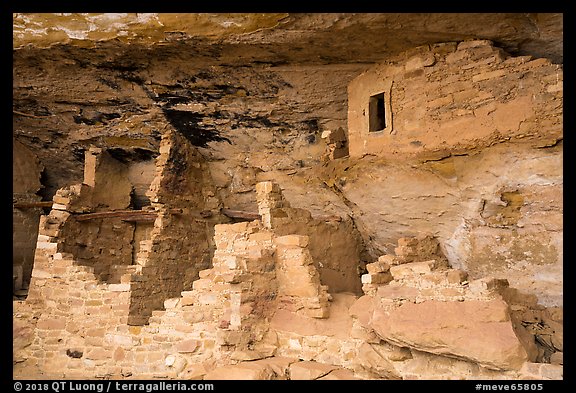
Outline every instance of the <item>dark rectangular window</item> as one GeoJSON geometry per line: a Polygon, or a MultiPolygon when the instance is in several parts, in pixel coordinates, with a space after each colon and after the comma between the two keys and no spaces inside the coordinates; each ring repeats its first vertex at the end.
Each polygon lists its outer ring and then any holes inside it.
{"type": "Polygon", "coordinates": [[[386,123],[385,104],[384,93],[381,93],[370,97],[369,106],[369,132],[383,131],[386,127],[386,123]]]}

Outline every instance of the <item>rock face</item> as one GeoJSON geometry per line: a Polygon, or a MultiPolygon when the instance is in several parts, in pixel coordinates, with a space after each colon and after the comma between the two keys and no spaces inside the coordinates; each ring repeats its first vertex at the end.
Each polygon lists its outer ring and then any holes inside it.
{"type": "Polygon", "coordinates": [[[59,378],[314,379],[561,379],[563,374],[563,123],[562,14],[14,14],[13,88],[14,318],[14,376],[59,378]]]}

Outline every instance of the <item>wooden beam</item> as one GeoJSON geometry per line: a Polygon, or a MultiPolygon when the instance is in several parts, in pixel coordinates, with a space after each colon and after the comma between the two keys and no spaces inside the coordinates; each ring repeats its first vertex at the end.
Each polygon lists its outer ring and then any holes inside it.
{"type": "Polygon", "coordinates": [[[156,220],[156,216],[142,216],[140,217],[136,216],[134,217],[123,218],[120,220],[128,222],[145,222],[152,223],[156,220]]]}
{"type": "Polygon", "coordinates": [[[41,116],[35,115],[34,115],[22,112],[15,110],[13,110],[13,114],[16,114],[22,116],[39,119],[42,118],[48,118],[54,115],[41,116]]]}
{"type": "Polygon", "coordinates": [[[84,221],[93,219],[110,218],[120,218],[126,220],[154,220],[157,216],[157,212],[153,211],[139,210],[118,210],[114,211],[107,211],[91,213],[80,214],[76,215],[76,221],[84,221]]]}
{"type": "MultiPolygon", "coordinates": [[[[81,221],[85,221],[93,219],[112,218],[119,218],[125,221],[141,222],[152,221],[156,218],[158,213],[156,211],[142,210],[117,210],[113,211],[106,211],[90,213],[76,214],[76,220],[81,221]]],[[[262,218],[259,214],[254,212],[250,212],[228,209],[221,209],[221,214],[231,218],[251,220],[256,220],[262,218]]],[[[185,214],[193,217],[205,219],[213,216],[214,212],[207,210],[202,211],[190,211],[185,214]]],[[[167,210],[173,214],[184,214],[183,210],[175,208],[167,210]]]]}
{"type": "Polygon", "coordinates": [[[51,207],[53,203],[52,201],[40,201],[38,202],[14,202],[13,205],[14,208],[34,208],[47,207],[51,207]]]}
{"type": "Polygon", "coordinates": [[[223,208],[221,211],[222,214],[230,218],[244,219],[249,220],[257,220],[261,219],[261,217],[258,213],[235,210],[223,208]]]}

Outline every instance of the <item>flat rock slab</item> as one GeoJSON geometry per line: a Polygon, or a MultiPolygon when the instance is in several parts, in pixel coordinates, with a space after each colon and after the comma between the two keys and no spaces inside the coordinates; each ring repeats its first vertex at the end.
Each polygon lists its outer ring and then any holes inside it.
{"type": "Polygon", "coordinates": [[[471,360],[488,368],[500,370],[518,370],[527,360],[527,353],[514,331],[509,317],[507,304],[501,300],[496,299],[488,301],[445,302],[439,301],[426,301],[418,304],[407,302],[396,308],[389,309],[377,308],[374,312],[371,326],[381,338],[397,345],[410,347],[419,350],[436,354],[471,360]]]}

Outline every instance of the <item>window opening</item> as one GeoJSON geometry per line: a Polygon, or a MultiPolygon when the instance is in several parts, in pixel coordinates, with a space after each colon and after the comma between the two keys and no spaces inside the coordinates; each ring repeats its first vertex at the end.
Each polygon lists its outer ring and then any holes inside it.
{"type": "Polygon", "coordinates": [[[369,132],[375,132],[384,130],[386,127],[386,123],[385,102],[384,93],[380,93],[370,97],[369,106],[369,132]]]}

